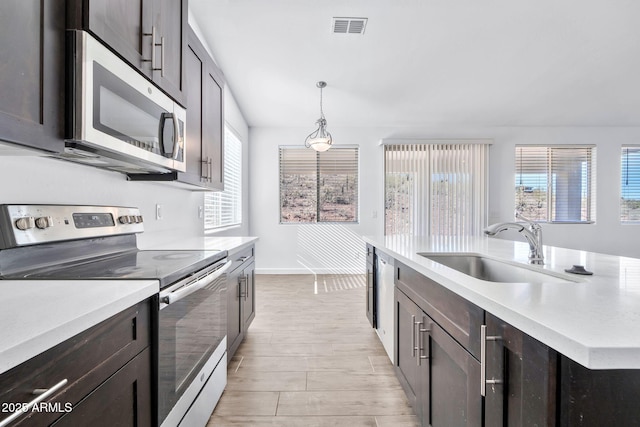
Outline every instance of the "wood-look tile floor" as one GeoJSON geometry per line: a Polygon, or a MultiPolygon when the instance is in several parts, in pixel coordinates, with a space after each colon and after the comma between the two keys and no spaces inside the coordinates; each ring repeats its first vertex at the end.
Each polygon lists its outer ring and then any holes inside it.
{"type": "Polygon", "coordinates": [[[257,275],[256,280],[256,316],[235,356],[228,363],[228,385],[206,427],[233,426],[296,426],[313,427],[338,426],[361,427],[414,427],[419,424],[393,371],[393,367],[378,337],[367,321],[365,313],[365,276],[341,275],[320,275],[316,285],[312,275],[257,275]]]}

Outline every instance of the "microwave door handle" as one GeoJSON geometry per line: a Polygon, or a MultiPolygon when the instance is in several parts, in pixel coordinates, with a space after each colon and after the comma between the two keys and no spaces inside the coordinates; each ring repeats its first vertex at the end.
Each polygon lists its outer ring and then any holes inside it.
{"type": "Polygon", "coordinates": [[[232,261],[230,260],[223,264],[225,265],[213,273],[198,280],[192,284],[171,292],[167,292],[166,294],[160,293],[160,302],[166,304],[165,307],[180,300],[212,283],[223,274],[231,267],[232,261]]]}
{"type": "MultiPolygon", "coordinates": [[[[175,128],[174,114],[173,113],[163,112],[160,117],[159,127],[158,131],[159,135],[161,154],[165,157],[173,157],[175,154],[175,143],[174,146],[174,152],[168,153],[165,150],[164,131],[167,119],[171,118],[175,128]]],[[[175,137],[175,129],[174,130],[174,139],[175,137]]]]}
{"type": "Polygon", "coordinates": [[[183,149],[183,139],[180,132],[179,125],[179,121],[175,113],[171,113],[174,129],[174,140],[173,159],[176,160],[178,159],[179,151],[181,149],[183,149]]]}

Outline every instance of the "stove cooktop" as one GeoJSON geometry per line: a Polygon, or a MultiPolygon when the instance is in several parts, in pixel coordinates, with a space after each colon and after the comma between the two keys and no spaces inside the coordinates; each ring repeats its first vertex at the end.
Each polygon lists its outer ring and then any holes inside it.
{"type": "Polygon", "coordinates": [[[81,280],[116,280],[149,279],[159,280],[161,289],[181,279],[226,257],[226,251],[206,251],[136,250],[127,252],[103,256],[104,257],[65,263],[42,267],[34,270],[13,273],[2,278],[9,279],[81,280]]]}

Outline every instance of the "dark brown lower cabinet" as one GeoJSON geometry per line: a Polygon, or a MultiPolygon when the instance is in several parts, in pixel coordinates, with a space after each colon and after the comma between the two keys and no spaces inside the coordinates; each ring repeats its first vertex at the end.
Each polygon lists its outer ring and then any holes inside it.
{"type": "Polygon", "coordinates": [[[561,382],[559,420],[559,426],[584,427],[621,426],[627,427],[640,426],[640,370],[621,369],[617,370],[590,370],[564,356],[560,356],[560,377],[561,382]]]}
{"type": "Polygon", "coordinates": [[[465,427],[482,426],[482,399],[479,392],[480,374],[480,363],[464,348],[402,292],[396,289],[395,294],[396,303],[397,339],[396,358],[397,362],[396,371],[413,407],[423,426],[441,427],[458,426],[465,427]]]}
{"type": "Polygon", "coordinates": [[[373,328],[377,328],[376,296],[375,269],[375,263],[372,263],[367,260],[366,269],[366,283],[367,287],[366,298],[366,314],[370,324],[373,328]]]}
{"type": "Polygon", "coordinates": [[[243,340],[246,332],[255,317],[256,310],[255,289],[255,275],[254,246],[252,245],[230,257],[233,262],[231,269],[227,276],[228,299],[227,312],[227,355],[228,359],[232,357],[243,340]]]}
{"type": "MultiPolygon", "coordinates": [[[[133,306],[59,344],[0,375],[0,404],[6,405],[31,402],[36,396],[34,390],[56,388],[55,392],[33,410],[25,412],[13,422],[11,426],[67,426],[149,426],[153,424],[153,389],[151,383],[151,344],[150,333],[153,301],[147,300],[133,306]]],[[[14,409],[10,409],[4,413],[0,413],[0,421],[6,419],[14,409]]]]}
{"type": "Polygon", "coordinates": [[[123,427],[152,426],[151,417],[152,413],[150,371],[150,350],[147,348],[76,405],[72,410],[57,420],[53,425],[57,427],[75,427],[79,426],[106,427],[118,426],[123,427]]]}
{"type": "Polygon", "coordinates": [[[485,427],[520,426],[545,426],[552,427],[556,426],[557,408],[557,367],[558,355],[554,350],[536,340],[509,324],[486,312],[485,319],[487,335],[486,346],[486,376],[487,380],[485,402],[485,427]]]}

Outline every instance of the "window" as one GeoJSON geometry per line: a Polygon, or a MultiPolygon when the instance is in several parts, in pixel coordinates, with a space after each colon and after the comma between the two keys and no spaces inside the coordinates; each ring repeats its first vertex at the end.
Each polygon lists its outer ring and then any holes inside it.
{"type": "Polygon", "coordinates": [[[235,134],[227,127],[225,127],[224,154],[224,191],[205,193],[204,199],[205,213],[204,212],[205,229],[210,229],[226,227],[242,224],[242,143],[235,134]]]}
{"type": "Polygon", "coordinates": [[[296,148],[280,147],[280,223],[358,222],[358,148],[334,147],[324,152],[319,152],[306,148],[296,148]]]}
{"type": "Polygon", "coordinates": [[[621,188],[620,211],[620,220],[623,222],[636,222],[640,221],[640,147],[636,146],[626,146],[622,148],[621,159],[621,188]]]}
{"type": "Polygon", "coordinates": [[[515,159],[516,168],[515,175],[515,208],[531,219],[536,221],[586,223],[595,221],[595,146],[516,146],[515,159]]]}
{"type": "Polygon", "coordinates": [[[489,145],[482,143],[448,144],[421,143],[417,144],[395,144],[385,145],[385,234],[392,235],[405,234],[423,236],[464,236],[479,235],[487,220],[487,170],[489,145]]]}

